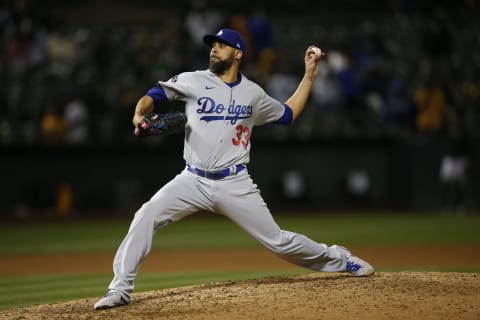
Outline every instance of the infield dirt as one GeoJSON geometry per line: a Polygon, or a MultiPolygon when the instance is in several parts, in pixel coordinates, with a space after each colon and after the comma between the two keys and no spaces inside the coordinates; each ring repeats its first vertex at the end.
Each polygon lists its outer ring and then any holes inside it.
{"type": "Polygon", "coordinates": [[[89,299],[21,308],[0,313],[2,319],[157,319],[187,319],[191,320],[240,319],[278,320],[305,319],[423,319],[480,319],[480,275],[475,273],[430,273],[408,272],[386,273],[381,272],[367,278],[355,278],[345,274],[333,273],[315,273],[295,276],[275,277],[254,280],[226,282],[140,293],[134,294],[130,305],[107,310],[93,311],[92,307],[96,299],[89,299]]]}
{"type": "MultiPolygon", "coordinates": [[[[377,272],[374,276],[366,278],[356,278],[343,273],[315,273],[216,283],[146,292],[134,293],[130,305],[94,312],[93,305],[99,297],[0,311],[0,319],[30,320],[35,319],[63,320],[70,319],[205,319],[240,320],[343,319],[369,320],[386,319],[480,319],[480,273],[431,272],[377,272]]],[[[434,266],[447,268],[476,267],[480,266],[479,246],[443,246],[395,247],[356,247],[354,252],[367,259],[378,268],[397,268],[401,270],[414,270],[418,268],[430,268],[434,266]]],[[[230,252],[175,252],[152,252],[141,271],[185,271],[192,268],[196,270],[258,270],[261,265],[267,269],[293,267],[264,250],[243,250],[230,252]],[[245,260],[251,262],[242,264],[245,260]],[[200,260],[191,260],[196,257],[200,260]]],[[[1,275],[26,273],[19,269],[8,272],[8,266],[31,264],[37,266],[40,273],[42,263],[52,272],[84,273],[93,272],[86,264],[75,269],[74,264],[89,257],[79,254],[67,256],[56,256],[2,257],[1,275]],[[56,266],[48,265],[46,261],[57,262],[56,266]]],[[[112,253],[105,254],[104,260],[100,260],[101,253],[90,256],[95,262],[96,273],[111,269],[112,253]]]]}

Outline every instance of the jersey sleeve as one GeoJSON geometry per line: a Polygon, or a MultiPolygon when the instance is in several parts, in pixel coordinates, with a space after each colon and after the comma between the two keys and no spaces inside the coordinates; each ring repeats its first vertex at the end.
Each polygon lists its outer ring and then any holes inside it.
{"type": "Polygon", "coordinates": [[[159,85],[157,85],[149,90],[146,94],[146,95],[151,97],[153,100],[155,108],[156,107],[157,107],[162,103],[165,101],[169,100],[168,99],[165,92],[161,86],[159,85]]]}
{"type": "Polygon", "coordinates": [[[189,78],[188,74],[185,73],[174,76],[167,81],[158,81],[157,86],[160,86],[163,90],[168,100],[172,101],[176,100],[185,101],[188,96],[192,93],[193,89],[191,85],[192,81],[189,78]]]}
{"type": "Polygon", "coordinates": [[[289,105],[285,104],[283,104],[284,108],[284,113],[281,118],[276,121],[276,123],[286,125],[291,125],[293,121],[293,112],[289,105]]]}
{"type": "Polygon", "coordinates": [[[287,105],[282,103],[263,92],[262,97],[259,104],[259,113],[255,121],[255,125],[260,125],[273,122],[276,122],[280,124],[291,124],[292,118],[292,114],[291,109],[287,105]]]}

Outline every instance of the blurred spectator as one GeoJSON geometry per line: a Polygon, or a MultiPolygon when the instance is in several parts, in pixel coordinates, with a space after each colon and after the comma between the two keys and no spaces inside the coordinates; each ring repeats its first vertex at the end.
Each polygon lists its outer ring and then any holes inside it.
{"type": "Polygon", "coordinates": [[[186,16],[185,21],[185,26],[192,42],[198,47],[203,47],[203,36],[206,34],[216,33],[221,25],[223,19],[221,14],[216,7],[208,3],[207,0],[192,0],[190,3],[191,7],[186,16]]]}
{"type": "Polygon", "coordinates": [[[357,106],[362,105],[362,101],[365,94],[362,84],[361,74],[360,70],[351,57],[346,56],[344,67],[336,73],[337,80],[341,91],[342,98],[345,106],[353,108],[357,106]]]}
{"type": "Polygon", "coordinates": [[[252,40],[251,46],[253,61],[256,61],[272,47],[273,43],[273,36],[271,24],[264,10],[257,6],[247,18],[247,27],[252,40]]]}
{"type": "Polygon", "coordinates": [[[356,137],[367,132],[372,126],[370,114],[372,112],[367,108],[366,101],[367,92],[363,82],[363,73],[357,62],[350,57],[345,59],[345,67],[336,73],[336,78],[341,97],[339,110],[344,118],[344,121],[342,130],[350,137],[356,137]]]}
{"type": "Polygon", "coordinates": [[[186,15],[185,22],[185,28],[189,36],[190,41],[192,45],[190,49],[193,53],[193,57],[194,63],[191,64],[196,68],[200,68],[204,63],[205,55],[209,49],[205,47],[202,39],[205,34],[212,34],[217,32],[223,23],[224,19],[221,12],[218,10],[217,6],[212,4],[211,1],[203,0],[191,0],[189,10],[186,15]]]}
{"type": "Polygon", "coordinates": [[[312,90],[312,100],[315,110],[322,112],[326,112],[334,110],[338,107],[340,100],[340,89],[337,82],[335,78],[335,70],[330,61],[331,55],[335,56],[335,55],[340,53],[333,52],[330,54],[329,52],[329,58],[328,63],[322,60],[319,65],[319,73],[312,90]]]}
{"type": "Polygon", "coordinates": [[[89,126],[88,121],[88,109],[84,101],[79,98],[76,94],[71,101],[69,101],[65,107],[64,115],[65,129],[66,133],[65,140],[67,144],[72,145],[76,145],[83,144],[87,143],[89,131],[88,133],[89,126]]]}
{"type": "Polygon", "coordinates": [[[6,34],[6,53],[8,69],[12,76],[17,76],[22,74],[32,67],[42,63],[44,59],[43,50],[44,45],[43,36],[43,30],[36,25],[33,17],[33,13],[28,5],[28,1],[22,0],[18,0],[13,2],[10,15],[6,12],[4,13],[6,34]]]}
{"type": "Polygon", "coordinates": [[[444,118],[449,99],[445,88],[440,84],[438,79],[430,75],[427,80],[416,88],[414,94],[414,100],[416,108],[416,131],[423,133],[435,133],[440,131],[444,125],[444,118]]]}
{"type": "Polygon", "coordinates": [[[441,191],[440,197],[442,206],[444,210],[458,214],[464,213],[467,205],[467,193],[466,189],[468,180],[468,176],[467,172],[470,164],[470,143],[468,133],[465,127],[464,116],[460,110],[450,109],[448,113],[447,121],[448,149],[441,162],[439,175],[441,191]]]}
{"type": "Polygon", "coordinates": [[[254,58],[253,41],[251,33],[248,27],[248,16],[243,13],[236,13],[231,17],[230,24],[231,28],[239,32],[243,37],[246,44],[247,49],[245,55],[242,59],[242,64],[244,65],[256,60],[254,58]]]}
{"type": "Polygon", "coordinates": [[[382,40],[379,36],[376,25],[373,21],[367,20],[361,24],[361,33],[357,41],[357,45],[353,53],[354,65],[358,69],[360,85],[365,92],[374,92],[383,93],[386,74],[386,71],[389,65],[388,57],[385,49],[383,45],[382,40]]]}
{"type": "Polygon", "coordinates": [[[353,55],[359,78],[359,84],[363,93],[363,102],[365,106],[363,117],[363,126],[371,129],[373,124],[378,122],[378,117],[381,113],[383,108],[383,103],[385,91],[385,84],[387,81],[387,72],[390,62],[381,38],[379,36],[377,24],[370,20],[365,20],[361,25],[357,48],[355,50],[353,55]]]}
{"type": "Polygon", "coordinates": [[[77,53],[78,53],[76,45],[75,40],[70,34],[69,32],[65,31],[56,30],[47,34],[46,43],[46,50],[47,56],[50,62],[52,72],[60,77],[68,77],[70,74],[74,63],[77,58],[77,53]]]}
{"type": "Polygon", "coordinates": [[[297,86],[300,79],[298,75],[292,73],[290,66],[291,64],[289,63],[290,55],[286,54],[276,56],[275,63],[274,72],[269,76],[267,85],[266,86],[266,91],[273,97],[280,101],[286,101],[291,95],[295,90],[297,86]]]}
{"type": "Polygon", "coordinates": [[[326,60],[320,61],[318,76],[312,88],[311,101],[312,105],[314,122],[312,125],[317,135],[324,137],[333,137],[338,136],[340,131],[345,129],[344,122],[345,118],[342,113],[342,100],[341,89],[337,80],[337,73],[342,71],[346,66],[343,54],[335,49],[329,52],[326,60]]]}
{"type": "Polygon", "coordinates": [[[15,26],[9,35],[6,45],[7,59],[7,63],[10,72],[12,76],[18,75],[24,73],[31,64],[32,42],[31,35],[28,29],[29,27],[26,23],[23,28],[20,26],[15,26]]]}
{"type": "Polygon", "coordinates": [[[406,84],[404,79],[399,77],[391,80],[388,86],[383,105],[382,115],[384,123],[389,127],[396,129],[401,129],[405,132],[410,132],[414,127],[415,109],[414,111],[413,103],[409,97],[407,90],[406,84]]]}
{"type": "Polygon", "coordinates": [[[43,141],[45,145],[60,145],[64,143],[65,139],[66,129],[66,125],[63,110],[64,105],[60,99],[54,104],[50,105],[42,117],[41,124],[41,132],[43,141]]]}

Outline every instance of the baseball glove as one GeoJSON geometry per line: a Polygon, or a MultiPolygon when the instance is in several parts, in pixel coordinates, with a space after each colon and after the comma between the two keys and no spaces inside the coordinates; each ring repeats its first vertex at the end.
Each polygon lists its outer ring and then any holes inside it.
{"type": "Polygon", "coordinates": [[[176,112],[174,113],[169,113],[161,114],[151,113],[144,116],[144,117],[138,124],[134,131],[135,135],[140,137],[147,136],[169,134],[177,132],[184,128],[187,119],[185,113],[181,112],[176,112]]]}

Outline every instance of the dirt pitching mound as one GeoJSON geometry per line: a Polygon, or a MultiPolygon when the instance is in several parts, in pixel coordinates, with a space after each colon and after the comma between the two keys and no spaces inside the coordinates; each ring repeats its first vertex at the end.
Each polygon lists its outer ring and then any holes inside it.
{"type": "Polygon", "coordinates": [[[198,319],[257,319],[261,320],[276,319],[396,319],[480,319],[480,273],[446,273],[401,272],[397,273],[378,273],[368,278],[357,278],[338,273],[316,273],[291,276],[263,278],[244,281],[219,282],[202,285],[133,294],[130,305],[107,310],[92,311],[96,298],[7,310],[0,313],[0,319],[185,319],[193,320],[198,319]]]}

